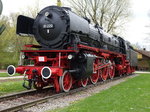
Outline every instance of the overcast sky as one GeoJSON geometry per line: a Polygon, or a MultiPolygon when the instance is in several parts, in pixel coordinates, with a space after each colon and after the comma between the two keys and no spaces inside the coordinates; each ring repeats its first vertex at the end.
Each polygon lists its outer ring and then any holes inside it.
{"type": "MultiPolygon", "coordinates": [[[[130,0],[131,2],[131,11],[133,14],[133,15],[128,23],[125,28],[125,30],[122,36],[124,36],[124,38],[134,44],[138,42],[139,43],[143,46],[141,47],[145,47],[150,50],[150,44],[146,43],[145,43],[144,39],[149,36],[146,34],[149,33],[150,33],[150,28],[146,27],[146,26],[150,25],[150,17],[148,17],[148,12],[150,12],[150,0],[130,0]]],[[[3,4],[3,13],[4,15],[8,15],[13,12],[18,12],[22,10],[22,11],[27,9],[28,6],[30,6],[30,7],[35,5],[35,1],[38,1],[36,0],[2,0],[3,4]]],[[[41,9],[49,5],[56,5],[57,0],[39,0],[41,9]]],[[[61,1],[66,3],[67,0],[63,0],[61,1]]]]}

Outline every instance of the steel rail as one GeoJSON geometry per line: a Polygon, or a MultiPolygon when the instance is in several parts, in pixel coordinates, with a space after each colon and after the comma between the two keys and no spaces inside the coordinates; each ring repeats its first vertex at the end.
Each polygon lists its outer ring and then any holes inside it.
{"type": "Polygon", "coordinates": [[[22,110],[33,106],[39,104],[43,103],[48,102],[48,100],[52,99],[56,99],[61,97],[66,96],[68,95],[77,93],[77,92],[85,90],[89,88],[95,87],[97,86],[106,84],[112,81],[112,82],[119,79],[123,79],[132,75],[125,75],[127,76],[117,77],[113,79],[109,79],[105,81],[99,82],[98,83],[94,85],[92,84],[88,85],[84,88],[82,87],[71,90],[69,90],[71,91],[66,93],[64,92],[60,93],[49,96],[43,97],[45,98],[40,98],[36,100],[30,101],[26,103],[22,103],[22,104],[11,107],[6,109],[0,110],[0,112],[14,112],[22,110]]]}
{"type": "Polygon", "coordinates": [[[23,96],[30,95],[37,93],[44,93],[42,92],[50,90],[50,86],[49,88],[45,88],[41,91],[36,90],[36,89],[24,91],[11,94],[2,96],[0,96],[0,102],[3,102],[4,101],[13,99],[18,98],[23,96]]]}

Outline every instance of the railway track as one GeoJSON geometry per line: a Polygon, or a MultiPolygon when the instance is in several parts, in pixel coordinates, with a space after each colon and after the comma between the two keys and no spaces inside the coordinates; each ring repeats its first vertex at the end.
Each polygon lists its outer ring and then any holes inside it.
{"type": "Polygon", "coordinates": [[[65,96],[72,94],[74,94],[80,91],[83,91],[89,88],[90,88],[100,85],[108,83],[111,81],[113,81],[117,80],[121,78],[122,79],[130,76],[132,75],[128,75],[128,76],[121,77],[117,77],[112,80],[110,79],[103,82],[98,82],[97,84],[93,85],[88,85],[84,88],[82,87],[71,90],[69,91],[71,92],[66,93],[62,92],[64,93],[54,94],[55,93],[51,91],[53,90],[49,91],[46,91],[51,89],[47,88],[43,91],[42,92],[38,92],[34,90],[23,92],[18,93],[6,96],[0,97],[0,106],[3,107],[3,105],[7,108],[3,108],[1,109],[0,107],[0,112],[14,112],[26,109],[27,108],[31,107],[38,104],[44,103],[51,99],[51,100],[59,98],[65,96]]]}
{"type": "Polygon", "coordinates": [[[48,88],[44,88],[43,91],[38,91],[34,89],[35,90],[29,90],[25,91],[12,94],[1,96],[0,97],[0,102],[6,101],[7,100],[11,100],[17,98],[24,97],[22,96],[32,95],[38,93],[36,94],[50,91],[50,87],[46,87],[48,88]]]}

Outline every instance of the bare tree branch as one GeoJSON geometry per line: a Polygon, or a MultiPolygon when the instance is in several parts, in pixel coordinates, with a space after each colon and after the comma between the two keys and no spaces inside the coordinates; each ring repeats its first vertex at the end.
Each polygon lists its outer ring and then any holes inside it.
{"type": "Polygon", "coordinates": [[[123,27],[124,24],[128,19],[130,15],[129,6],[129,0],[69,0],[70,4],[74,11],[81,16],[83,16],[87,17],[92,20],[93,23],[97,24],[97,23],[101,26],[105,28],[107,32],[115,33],[117,32],[119,28],[123,27]]]}

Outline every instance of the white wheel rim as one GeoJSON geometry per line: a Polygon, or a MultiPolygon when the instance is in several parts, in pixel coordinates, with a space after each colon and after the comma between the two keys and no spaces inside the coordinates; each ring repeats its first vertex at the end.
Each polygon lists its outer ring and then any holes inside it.
{"type": "MultiPolygon", "coordinates": [[[[94,82],[92,78],[92,76],[90,76],[90,80],[92,84],[96,84],[98,81],[99,77],[99,73],[97,73],[98,75],[98,77],[96,81],[94,82]]],[[[97,70],[97,72],[98,72],[98,71],[97,70]]]]}
{"type": "Polygon", "coordinates": [[[72,84],[72,76],[70,82],[71,83],[69,89],[65,89],[63,79],[64,81],[64,77],[68,71],[65,71],[61,77],[59,79],[59,83],[61,91],[68,92],[69,92],[70,88],[71,90],[72,84]]]}
{"type": "Polygon", "coordinates": [[[82,79],[81,78],[81,83],[82,87],[86,87],[88,82],[88,78],[86,78],[86,84],[84,84],[82,79]]]}

